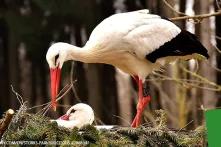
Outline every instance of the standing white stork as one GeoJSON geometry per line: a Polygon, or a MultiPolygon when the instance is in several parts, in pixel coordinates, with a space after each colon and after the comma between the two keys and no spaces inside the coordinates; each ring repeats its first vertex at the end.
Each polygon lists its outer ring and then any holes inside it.
{"type": "Polygon", "coordinates": [[[148,14],[148,10],[141,10],[125,13],[115,14],[102,21],[93,31],[85,46],[81,48],[65,43],[54,43],[49,49],[47,53],[46,58],[50,68],[51,76],[51,92],[53,109],[56,109],[56,103],[55,99],[58,92],[60,77],[60,73],[63,63],[68,60],[80,61],[86,63],[101,63],[110,64],[129,74],[136,79],[138,86],[138,94],[139,98],[137,106],[137,113],[132,123],[132,127],[137,127],[140,123],[142,112],[150,100],[150,95],[145,85],[145,78],[153,71],[158,69],[162,66],[177,59],[189,59],[194,58],[200,55],[200,56],[208,58],[209,56],[206,49],[199,41],[196,36],[187,31],[181,29],[167,19],[162,18],[158,15],[148,14]]]}

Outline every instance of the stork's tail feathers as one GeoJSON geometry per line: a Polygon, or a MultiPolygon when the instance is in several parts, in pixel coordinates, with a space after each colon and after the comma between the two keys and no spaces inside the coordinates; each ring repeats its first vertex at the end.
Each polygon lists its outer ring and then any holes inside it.
{"type": "Polygon", "coordinates": [[[186,43],[192,43],[192,46],[189,48],[193,50],[193,53],[196,53],[201,55],[207,58],[207,59],[209,58],[208,51],[202,44],[197,37],[198,36],[196,36],[193,34],[187,31],[183,30],[182,33],[185,33],[186,37],[186,43]]]}
{"type": "Polygon", "coordinates": [[[187,31],[183,30],[177,35],[177,36],[168,42],[161,46],[157,49],[147,55],[146,54],[146,59],[147,59],[153,63],[157,61],[156,60],[163,57],[174,56],[185,56],[189,55],[198,54],[204,57],[209,58],[208,52],[206,48],[203,46],[195,35],[187,31]]]}

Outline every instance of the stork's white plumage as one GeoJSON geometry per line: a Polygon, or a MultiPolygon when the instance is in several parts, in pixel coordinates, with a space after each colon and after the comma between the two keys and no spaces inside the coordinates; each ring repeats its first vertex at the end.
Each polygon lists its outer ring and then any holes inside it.
{"type": "Polygon", "coordinates": [[[94,114],[93,110],[89,105],[82,103],[78,103],[70,108],[66,113],[66,114],[62,116],[56,120],[51,120],[57,122],[58,126],[64,127],[69,129],[73,129],[75,127],[80,128],[84,126],[85,125],[91,125],[93,123],[94,119],[94,114]]]}
{"type": "Polygon", "coordinates": [[[193,58],[197,55],[201,55],[208,58],[207,51],[194,35],[177,27],[177,26],[168,20],[164,19],[157,15],[148,14],[148,10],[140,10],[132,12],[116,14],[109,17],[102,21],[93,31],[88,41],[85,46],[81,48],[65,43],[54,43],[49,49],[46,56],[47,61],[51,70],[51,81],[52,103],[53,107],[56,108],[55,100],[58,90],[60,78],[60,70],[64,62],[68,60],[72,60],[81,61],[87,63],[101,63],[110,64],[131,75],[136,79],[139,89],[139,99],[137,109],[137,114],[132,124],[133,128],[139,125],[142,112],[150,100],[150,98],[146,86],[143,86],[146,77],[153,71],[169,62],[173,61],[180,58],[187,59],[193,58]]]}

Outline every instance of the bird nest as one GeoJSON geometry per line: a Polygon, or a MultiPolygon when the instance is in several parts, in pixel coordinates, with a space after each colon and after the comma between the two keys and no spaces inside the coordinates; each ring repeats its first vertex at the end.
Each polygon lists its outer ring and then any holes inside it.
{"type": "MultiPolygon", "coordinates": [[[[130,145],[143,146],[194,146],[203,146],[205,131],[204,127],[199,127],[196,129],[191,131],[183,130],[172,130],[166,127],[166,116],[164,110],[157,110],[156,114],[157,125],[154,127],[150,125],[142,126],[137,128],[125,127],[116,127],[112,129],[102,129],[98,130],[92,125],[88,125],[81,128],[82,129],[75,128],[71,130],[62,127],[58,127],[57,122],[51,122],[49,117],[43,116],[45,115],[27,113],[24,104],[15,114],[11,120],[9,125],[7,129],[1,137],[1,143],[5,142],[15,144],[38,144],[39,146],[44,145],[49,146],[53,145],[66,146],[71,144],[71,146],[87,146],[91,145],[98,146],[126,146],[130,145]]],[[[3,122],[4,118],[0,122],[3,122]]]]}

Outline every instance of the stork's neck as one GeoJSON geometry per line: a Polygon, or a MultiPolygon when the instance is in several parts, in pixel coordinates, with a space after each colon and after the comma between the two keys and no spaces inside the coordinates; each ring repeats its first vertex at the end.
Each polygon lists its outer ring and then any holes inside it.
{"type": "Polygon", "coordinates": [[[82,47],[83,48],[72,45],[69,45],[71,46],[67,49],[69,50],[68,57],[67,59],[70,60],[80,61],[86,63],[92,63],[96,62],[97,59],[95,54],[94,54],[90,48],[82,47]]]}

